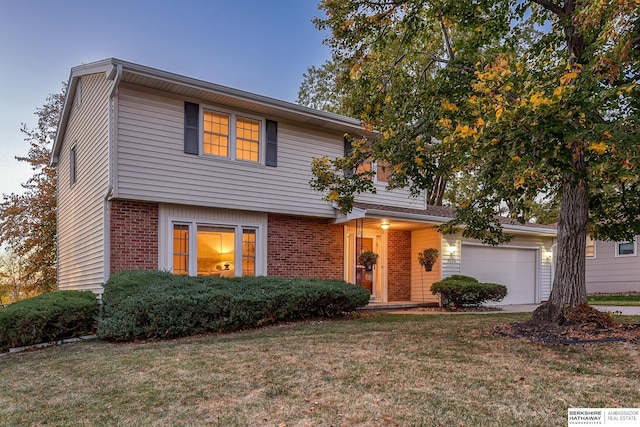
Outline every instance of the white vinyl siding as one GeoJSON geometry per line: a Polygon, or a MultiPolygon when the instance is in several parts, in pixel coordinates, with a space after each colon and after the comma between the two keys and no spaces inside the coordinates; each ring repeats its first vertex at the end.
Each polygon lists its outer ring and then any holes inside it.
{"type": "MultiPolygon", "coordinates": [[[[184,153],[184,100],[159,96],[122,87],[119,96],[118,143],[116,197],[140,200],[278,213],[317,216],[334,216],[334,209],[322,199],[322,195],[310,188],[312,158],[321,156],[336,157],[343,155],[343,135],[278,121],[278,167],[273,167],[204,155],[195,156],[184,153]]],[[[379,195],[357,197],[361,201],[407,207],[423,206],[425,202],[407,198],[407,191],[386,192],[381,184],[379,195]]],[[[264,144],[259,148],[264,152],[264,144]]]]}
{"type": "Polygon", "coordinates": [[[103,74],[82,76],[82,103],[73,103],[68,125],[62,145],[58,168],[58,282],[59,289],[89,289],[101,293],[101,285],[105,278],[105,258],[104,254],[105,240],[105,206],[104,201],[108,188],[109,93],[111,82],[106,81],[103,74]],[[75,185],[70,184],[70,151],[72,147],[77,148],[76,155],[77,168],[75,185]]]}
{"type": "Polygon", "coordinates": [[[439,303],[438,299],[431,291],[431,284],[441,279],[441,270],[445,269],[445,264],[448,260],[443,255],[443,251],[441,247],[441,241],[440,234],[434,228],[412,231],[411,244],[411,301],[425,303],[439,303]],[[431,271],[425,271],[425,268],[419,264],[418,257],[418,253],[424,249],[433,248],[439,250],[439,257],[431,271]]]}
{"type": "Polygon", "coordinates": [[[605,292],[624,292],[631,291],[640,292],[640,258],[636,256],[616,256],[617,245],[616,242],[597,240],[596,245],[597,256],[594,258],[586,258],[586,284],[588,293],[605,292]]]}

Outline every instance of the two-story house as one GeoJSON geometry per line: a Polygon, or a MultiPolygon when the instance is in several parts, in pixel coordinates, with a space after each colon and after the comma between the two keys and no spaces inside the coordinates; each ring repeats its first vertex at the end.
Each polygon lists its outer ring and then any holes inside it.
{"type": "Polygon", "coordinates": [[[517,236],[510,244],[493,248],[453,235],[441,235],[432,227],[452,218],[452,209],[429,206],[402,190],[386,191],[385,177],[381,170],[374,179],[379,194],[359,196],[354,211],[345,217],[310,188],[312,158],[343,156],[345,133],[357,137],[367,134],[357,120],[116,59],[108,59],[73,68],[51,160],[58,170],[58,283],[60,289],[90,289],[101,294],[102,285],[113,272],[129,269],[167,270],[177,274],[227,276],[264,275],[342,279],[368,287],[374,301],[435,301],[429,289],[440,278],[459,273],[507,285],[510,293],[504,303],[535,303],[548,298],[552,274],[551,255],[556,229],[530,225],[505,224],[506,229],[517,236]],[[438,248],[441,256],[432,271],[426,272],[418,263],[417,252],[426,247],[438,248]],[[379,253],[379,262],[371,272],[357,265],[357,255],[366,249],[379,253]]]}

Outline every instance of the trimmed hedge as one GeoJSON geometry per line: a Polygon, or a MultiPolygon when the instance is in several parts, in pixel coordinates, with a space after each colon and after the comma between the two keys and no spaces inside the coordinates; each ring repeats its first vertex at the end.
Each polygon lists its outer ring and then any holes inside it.
{"type": "Polygon", "coordinates": [[[331,317],[367,305],[371,294],[365,289],[342,281],[303,279],[288,279],[273,277],[253,277],[233,278],[177,276],[167,272],[128,271],[115,274],[104,286],[101,314],[98,325],[98,336],[103,339],[118,341],[152,338],[170,338],[209,332],[220,332],[251,328],[283,321],[313,317],[331,317]]]}
{"type": "Polygon", "coordinates": [[[475,306],[479,306],[486,302],[490,301],[499,302],[507,296],[507,288],[503,285],[492,283],[481,283],[476,279],[472,277],[461,275],[453,275],[438,282],[433,283],[431,290],[434,295],[438,295],[442,301],[446,301],[450,305],[458,307],[475,306]]]}
{"type": "Polygon", "coordinates": [[[98,304],[96,296],[91,291],[57,291],[12,303],[0,311],[0,350],[4,351],[9,348],[38,344],[91,333],[95,324],[98,310],[98,304]]]}

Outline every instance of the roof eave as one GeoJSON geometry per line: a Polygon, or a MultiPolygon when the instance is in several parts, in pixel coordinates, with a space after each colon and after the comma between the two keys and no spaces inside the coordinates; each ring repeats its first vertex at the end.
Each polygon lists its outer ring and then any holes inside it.
{"type": "Polygon", "coordinates": [[[52,149],[52,154],[50,160],[50,165],[56,165],[59,160],[59,155],[63,139],[65,134],[68,121],[71,110],[71,106],[74,101],[78,81],[82,76],[104,72],[108,80],[113,80],[114,72],[116,68],[116,60],[112,58],[84,65],[73,67],[70,72],[64,103],[52,149]]]}
{"type": "MultiPolygon", "coordinates": [[[[359,209],[358,216],[360,218],[368,217],[371,218],[384,218],[392,220],[406,220],[424,223],[443,224],[454,218],[403,212],[398,212],[375,209],[359,209]]],[[[525,225],[513,224],[500,224],[506,232],[514,232],[518,234],[523,234],[540,235],[552,237],[557,236],[557,230],[551,228],[533,227],[529,227],[525,225]]],[[[343,222],[350,220],[349,216],[345,216],[342,221],[337,220],[336,223],[343,222]]]]}

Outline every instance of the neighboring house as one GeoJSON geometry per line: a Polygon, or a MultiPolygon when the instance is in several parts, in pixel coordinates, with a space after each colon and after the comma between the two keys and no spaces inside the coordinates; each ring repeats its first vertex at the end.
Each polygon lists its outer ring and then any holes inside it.
{"type": "Polygon", "coordinates": [[[640,292],[640,259],[638,255],[637,239],[632,242],[597,241],[587,237],[586,258],[586,284],[588,293],[598,293],[625,292],[629,291],[640,292]]]}
{"type": "Polygon", "coordinates": [[[52,158],[58,172],[58,283],[60,289],[90,289],[101,294],[102,285],[114,272],[130,269],[168,270],[176,274],[227,276],[262,275],[342,279],[368,287],[374,301],[436,302],[429,289],[432,282],[453,274],[464,274],[509,286],[509,295],[503,303],[534,303],[548,299],[552,281],[551,253],[557,230],[540,226],[505,224],[505,229],[517,236],[510,244],[492,248],[458,236],[439,234],[433,226],[448,221],[454,213],[450,208],[426,206],[424,199],[411,198],[406,190],[386,191],[386,178],[380,170],[374,181],[379,194],[359,196],[353,213],[341,215],[310,187],[312,157],[344,155],[346,134],[358,137],[366,134],[357,120],[111,58],[73,68],[52,158]],[[416,260],[419,250],[431,246],[442,254],[431,272],[424,271],[416,260]],[[357,266],[357,254],[368,249],[380,254],[378,263],[371,273],[357,266]]]}

